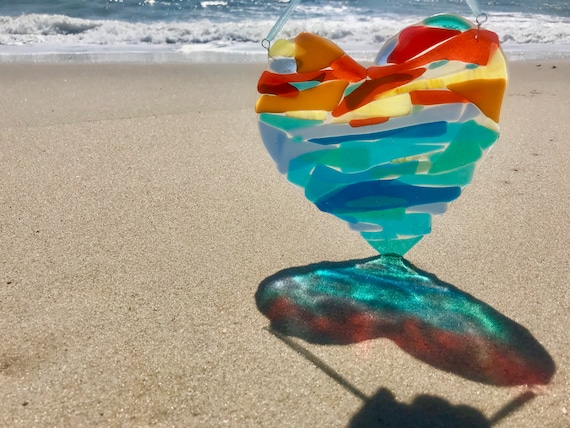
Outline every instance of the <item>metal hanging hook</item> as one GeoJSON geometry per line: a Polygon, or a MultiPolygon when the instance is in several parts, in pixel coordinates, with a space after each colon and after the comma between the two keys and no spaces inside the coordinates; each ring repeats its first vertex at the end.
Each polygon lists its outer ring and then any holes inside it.
{"type": "Polygon", "coordinates": [[[475,38],[478,39],[479,37],[479,31],[482,25],[487,22],[488,18],[488,16],[486,13],[482,12],[476,17],[475,21],[477,25],[477,33],[475,38]]]}

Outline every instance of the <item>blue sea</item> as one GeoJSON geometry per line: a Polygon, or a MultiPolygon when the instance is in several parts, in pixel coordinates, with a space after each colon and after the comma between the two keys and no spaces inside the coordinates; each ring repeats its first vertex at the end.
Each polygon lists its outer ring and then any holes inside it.
{"type": "MultiPolygon", "coordinates": [[[[266,54],[261,43],[290,0],[0,0],[0,61],[105,61],[226,62],[263,60],[266,54]]],[[[278,37],[293,37],[301,31],[311,31],[331,39],[358,59],[372,60],[384,41],[405,27],[433,14],[452,12],[474,19],[473,13],[463,0],[302,0],[278,37]]],[[[570,0],[479,0],[480,9],[489,16],[484,27],[498,33],[504,49],[510,59],[570,58],[570,0]]]]}

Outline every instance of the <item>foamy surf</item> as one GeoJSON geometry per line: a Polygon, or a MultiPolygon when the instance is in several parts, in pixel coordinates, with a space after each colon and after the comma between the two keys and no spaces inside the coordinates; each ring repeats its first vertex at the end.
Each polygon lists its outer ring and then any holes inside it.
{"type": "MultiPolygon", "coordinates": [[[[23,57],[28,59],[66,55],[77,61],[83,53],[96,61],[101,55],[132,59],[134,53],[143,61],[155,61],[157,57],[176,62],[201,62],[216,57],[222,61],[225,54],[231,63],[238,57],[245,61],[263,60],[266,51],[259,45],[275,21],[277,12],[284,7],[275,2],[265,9],[246,7],[245,3],[222,0],[205,0],[195,5],[197,9],[192,13],[183,10],[179,13],[135,15],[130,19],[100,19],[95,12],[93,19],[57,14],[34,13],[0,17],[0,61],[16,61],[23,57]]],[[[313,3],[302,4],[278,36],[289,39],[302,31],[310,31],[334,41],[358,60],[372,60],[383,42],[405,27],[423,19],[422,15],[397,13],[393,10],[382,12],[364,7],[366,2],[359,1],[360,7],[349,7],[344,3],[323,4],[313,3]]],[[[570,58],[570,17],[524,12],[491,12],[485,27],[496,32],[509,59],[570,58]]],[[[150,11],[153,6],[146,1],[144,11],[150,11]]],[[[444,10],[440,7],[431,7],[436,13],[444,10]]],[[[427,7],[424,3],[418,13],[427,7]]],[[[109,14],[120,18],[122,14],[109,14]]]]}

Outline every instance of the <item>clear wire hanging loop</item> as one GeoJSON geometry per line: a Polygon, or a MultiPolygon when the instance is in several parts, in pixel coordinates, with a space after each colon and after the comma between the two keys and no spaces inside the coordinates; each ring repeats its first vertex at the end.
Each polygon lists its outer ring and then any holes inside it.
{"type": "Polygon", "coordinates": [[[265,38],[261,42],[262,47],[268,50],[273,40],[288,20],[296,7],[301,0],[291,0],[287,8],[283,12],[271,29],[265,38]]]}
{"type": "Polygon", "coordinates": [[[478,18],[482,13],[477,0],[464,0],[467,5],[468,5],[472,12],[475,17],[478,18]]]}
{"type": "MultiPolygon", "coordinates": [[[[269,49],[273,40],[283,27],[290,17],[294,10],[301,0],[291,0],[286,8],[266,36],[261,42],[262,47],[269,51],[269,49]]],[[[464,0],[476,18],[477,27],[478,31],[483,23],[484,24],[488,20],[488,16],[482,12],[479,6],[478,0],[464,0]]]]}

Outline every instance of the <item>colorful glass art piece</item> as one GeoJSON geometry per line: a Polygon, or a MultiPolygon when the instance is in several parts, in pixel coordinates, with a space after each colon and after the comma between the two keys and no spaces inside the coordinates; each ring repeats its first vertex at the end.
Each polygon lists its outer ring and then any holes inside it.
{"type": "Polygon", "coordinates": [[[548,384],[555,371],[554,362],[547,352],[527,330],[486,304],[428,273],[416,268],[399,256],[377,256],[369,259],[332,263],[321,263],[299,268],[289,268],[262,281],[256,294],[257,307],[271,322],[271,327],[283,334],[297,336],[311,343],[326,344],[349,344],[382,337],[390,339],[411,355],[433,366],[478,382],[503,386],[548,384]]]}
{"type": "Polygon", "coordinates": [[[320,209],[345,221],[381,254],[403,255],[431,230],[432,216],[444,213],[472,179],[477,164],[499,136],[498,125],[502,100],[507,81],[506,64],[496,33],[482,29],[456,15],[444,14],[430,17],[405,29],[384,44],[373,66],[363,67],[331,41],[310,33],[301,33],[292,41],[279,39],[268,49],[272,59],[259,80],[258,89],[261,95],[256,105],[262,139],[279,170],[294,184],[303,188],[306,197],[320,209]]]}

